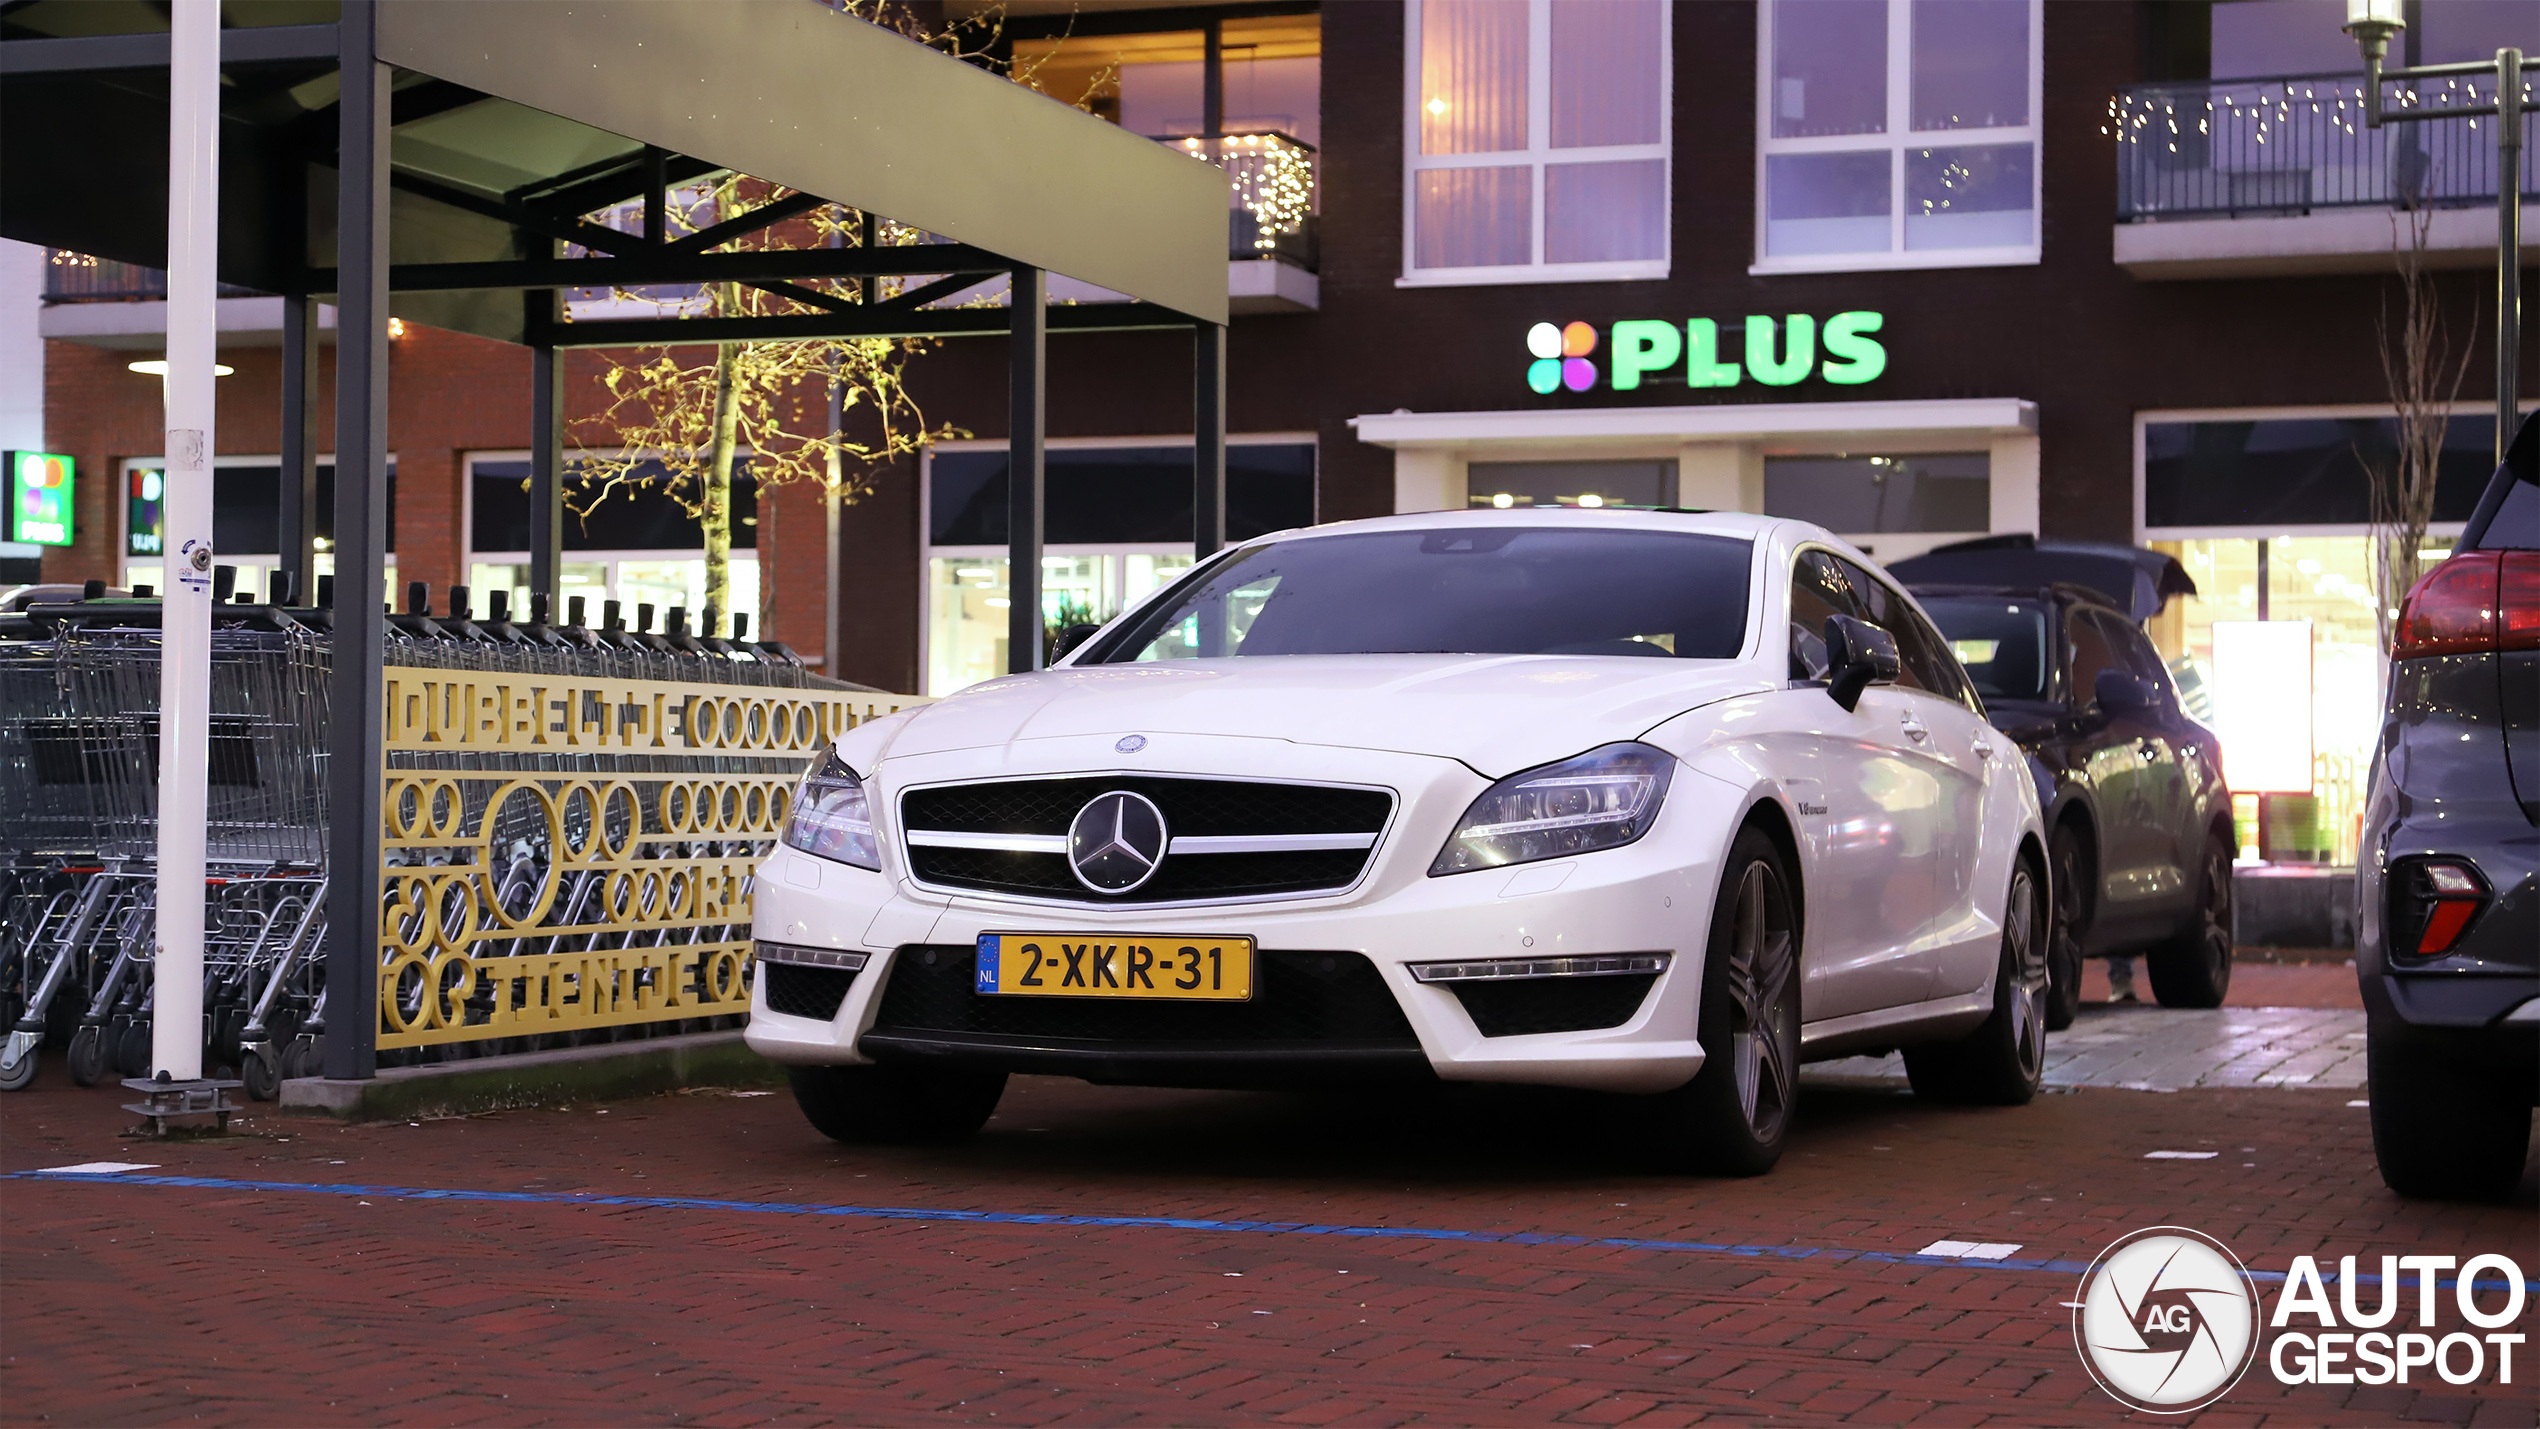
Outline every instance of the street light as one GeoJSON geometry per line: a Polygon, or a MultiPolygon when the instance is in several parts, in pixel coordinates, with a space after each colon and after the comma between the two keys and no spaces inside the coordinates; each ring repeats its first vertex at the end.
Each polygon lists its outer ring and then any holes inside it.
{"type": "Polygon", "coordinates": [[[2497,405],[2495,449],[2497,463],[2502,463],[2517,427],[2518,350],[2519,326],[2520,174],[2523,52],[2514,48],[2499,49],[2493,61],[2383,69],[2389,40],[2406,28],[2403,0],[2348,0],[2344,30],[2356,39],[2365,64],[2364,111],[2368,128],[2378,129],[2386,123],[2494,115],[2497,120],[2498,290],[2495,362],[2497,405]],[[2492,73],[2496,81],[2496,101],[2487,106],[2412,108],[2385,114],[2381,89],[2384,79],[2411,80],[2492,73]]]}

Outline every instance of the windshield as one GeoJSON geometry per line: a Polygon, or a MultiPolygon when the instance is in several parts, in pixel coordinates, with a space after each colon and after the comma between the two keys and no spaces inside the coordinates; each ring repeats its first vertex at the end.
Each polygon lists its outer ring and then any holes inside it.
{"type": "Polygon", "coordinates": [[[1974,596],[1922,596],[1921,604],[1944,635],[1973,684],[1985,700],[2044,700],[2049,666],[2047,613],[2038,602],[1974,596]]]}
{"type": "Polygon", "coordinates": [[[1725,659],[1742,649],[1747,610],[1751,541],[1715,535],[1608,528],[1468,527],[1308,537],[1251,548],[1173,590],[1091,654],[1088,661],[1109,663],[1232,656],[1386,653],[1481,653],[1725,659]]]}

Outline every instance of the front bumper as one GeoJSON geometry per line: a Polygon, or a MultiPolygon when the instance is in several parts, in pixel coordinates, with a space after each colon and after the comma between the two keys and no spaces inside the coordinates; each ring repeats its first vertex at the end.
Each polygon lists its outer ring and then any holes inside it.
{"type": "MultiPolygon", "coordinates": [[[[1120,906],[945,893],[914,884],[897,849],[886,852],[884,872],[866,872],[779,847],[761,866],[753,894],[758,938],[869,954],[829,1019],[773,1011],[761,976],[747,1041],[762,1054],[787,1063],[934,1062],[1075,1075],[1098,1081],[1170,1085],[1262,1085],[1430,1077],[1649,1092],[1684,1084],[1702,1064],[1695,1035],[1705,936],[1722,853],[1743,810],[1728,788],[1684,769],[1651,831],[1635,844],[1570,859],[1434,878],[1426,870],[1460,815],[1489,782],[1452,760],[1247,740],[1158,735],[1140,773],[1309,778],[1392,788],[1398,811],[1359,884],[1340,894],[1194,906],[1120,906]],[[900,1026],[876,1020],[903,959],[965,957],[981,933],[988,932],[1251,936],[1264,958],[1357,955],[1373,973],[1351,995],[1393,1000],[1408,1037],[1250,1038],[1233,1043],[1167,1036],[1052,1037],[900,1026]],[[1628,1018],[1594,1030],[1487,1036],[1450,987],[1416,981],[1411,963],[1656,952],[1672,955],[1628,1018]]],[[[950,779],[1019,777],[1012,749],[885,764],[882,808],[894,807],[899,786],[950,779]]],[[[1107,742],[1055,740],[1030,763],[1053,774],[1118,770],[1107,742]]],[[[1107,1026],[1135,1026],[1136,1015],[1105,1002],[1107,1026]]]]}

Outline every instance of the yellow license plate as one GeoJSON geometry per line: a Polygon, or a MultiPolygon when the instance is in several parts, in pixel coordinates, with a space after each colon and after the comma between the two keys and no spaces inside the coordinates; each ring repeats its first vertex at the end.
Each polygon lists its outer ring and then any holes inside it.
{"type": "Polygon", "coordinates": [[[981,995],[1022,995],[1177,1000],[1249,1001],[1253,992],[1254,944],[1252,938],[1117,934],[984,933],[978,936],[974,990],[981,995]]]}

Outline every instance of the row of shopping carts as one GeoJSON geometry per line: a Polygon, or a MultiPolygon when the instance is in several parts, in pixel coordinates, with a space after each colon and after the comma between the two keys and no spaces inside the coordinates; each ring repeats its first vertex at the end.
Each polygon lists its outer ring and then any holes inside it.
{"type": "MultiPolygon", "coordinates": [[[[150,1073],[157,910],[159,602],[95,596],[0,612],[0,1029],[0,1091],[31,1084],[43,1046],[61,1046],[74,1082],[150,1073]]],[[[271,1099],[283,1079],[317,1073],[325,1005],[328,690],[333,611],[233,595],[222,581],[211,643],[204,978],[205,1067],[234,1069],[255,1098],[271,1099]]],[[[578,598],[555,623],[540,599],[519,619],[499,595],[479,614],[462,587],[434,614],[419,583],[389,621],[384,658],[391,665],[792,687],[820,684],[783,645],[692,634],[675,608],[657,632],[648,606],[629,628],[613,600],[589,626],[578,598]]],[[[467,820],[496,819],[497,898],[517,915],[560,868],[547,824],[476,806],[467,820]]],[[[566,776],[627,767],[627,755],[513,756],[522,765],[458,784],[472,802],[520,774],[566,776]]],[[[563,926],[585,913],[599,886],[559,888],[546,923],[563,926]]],[[[621,801],[578,818],[659,827],[648,811],[621,801]]],[[[390,764],[430,768],[448,756],[391,754],[390,764]]],[[[442,863],[464,851],[437,851],[419,857],[442,863]]],[[[429,989],[399,989],[418,1002],[429,989]]]]}

